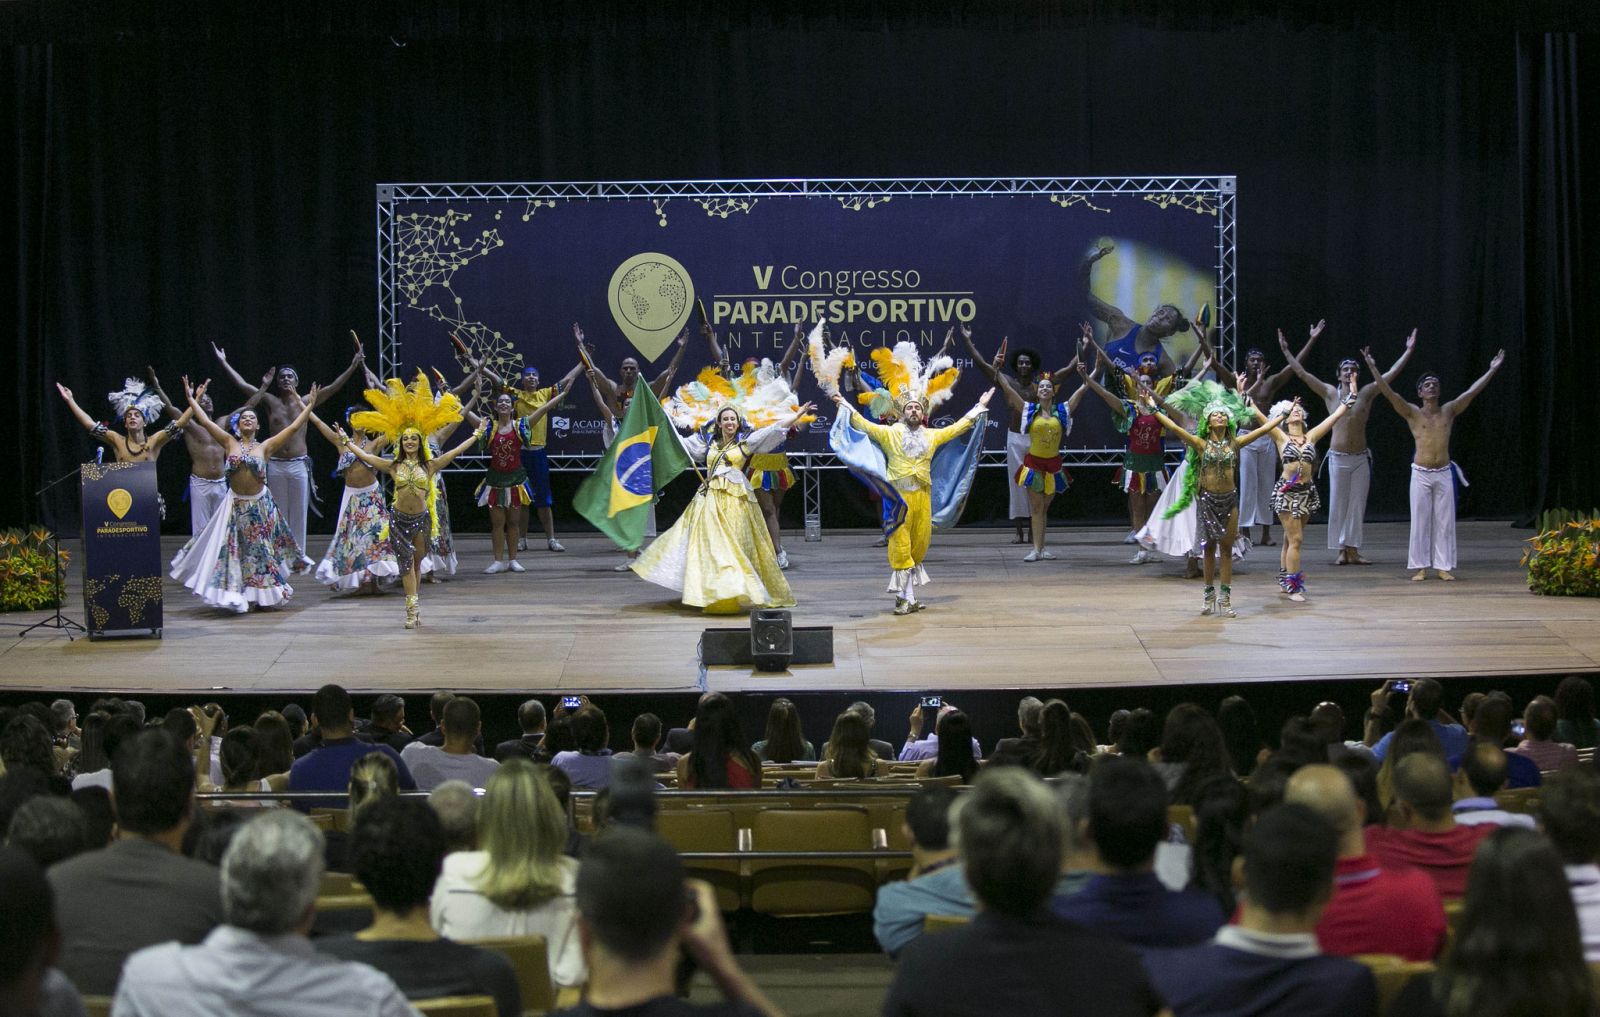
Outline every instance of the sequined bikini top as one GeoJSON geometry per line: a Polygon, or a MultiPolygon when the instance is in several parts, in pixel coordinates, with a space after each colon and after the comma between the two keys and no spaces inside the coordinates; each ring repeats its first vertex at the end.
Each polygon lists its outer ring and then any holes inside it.
{"type": "Polygon", "coordinates": [[[1236,452],[1230,439],[1215,440],[1207,438],[1201,458],[1203,467],[1222,466],[1231,465],[1235,460],[1236,452]]]}
{"type": "Polygon", "coordinates": [[[242,452],[237,454],[229,454],[225,460],[225,476],[230,478],[241,469],[248,472],[259,481],[263,479],[265,472],[265,462],[263,458],[249,453],[242,452]]]}
{"type": "Polygon", "coordinates": [[[1310,463],[1314,462],[1316,455],[1315,447],[1310,443],[1299,444],[1289,441],[1282,447],[1281,458],[1286,463],[1297,462],[1310,463]]]}
{"type": "Polygon", "coordinates": [[[414,490],[420,493],[425,493],[429,487],[429,476],[427,470],[420,464],[412,460],[396,463],[392,473],[396,494],[404,490],[414,490]]]}

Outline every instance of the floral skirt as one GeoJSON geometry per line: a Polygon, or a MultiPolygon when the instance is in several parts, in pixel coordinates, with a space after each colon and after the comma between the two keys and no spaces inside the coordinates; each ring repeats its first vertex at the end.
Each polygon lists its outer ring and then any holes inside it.
{"type": "Polygon", "coordinates": [[[253,496],[230,492],[229,502],[214,514],[202,532],[192,537],[172,559],[170,575],[210,605],[244,614],[250,606],[269,607],[285,603],[293,594],[290,566],[303,560],[302,552],[266,487],[253,496]]]}
{"type": "Polygon", "coordinates": [[[444,576],[454,576],[459,562],[453,548],[453,533],[451,525],[445,475],[441,472],[434,475],[436,494],[436,513],[438,520],[438,535],[430,540],[428,556],[422,560],[420,570],[423,575],[431,573],[444,576]]]}
{"type": "Polygon", "coordinates": [[[379,485],[375,482],[365,487],[344,489],[335,534],[316,572],[316,579],[338,591],[354,590],[369,578],[396,576],[400,573],[389,541],[389,512],[379,485]]]}
{"type": "Polygon", "coordinates": [[[735,613],[755,607],[789,607],[795,603],[790,587],[778,566],[768,530],[753,493],[737,483],[718,478],[692,500],[678,521],[644,550],[631,566],[634,572],[653,583],[681,593],[683,604],[703,608],[709,613],[735,613]]]}

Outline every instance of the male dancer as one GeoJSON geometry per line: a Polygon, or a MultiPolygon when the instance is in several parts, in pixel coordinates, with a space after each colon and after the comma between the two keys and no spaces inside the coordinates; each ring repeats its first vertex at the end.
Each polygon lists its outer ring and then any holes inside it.
{"type": "Polygon", "coordinates": [[[183,414],[178,420],[147,436],[145,427],[160,415],[159,403],[152,401],[153,417],[147,421],[144,409],[131,399],[122,410],[122,420],[126,435],[110,430],[106,423],[93,420],[75,401],[72,391],[58,382],[56,387],[77,420],[91,435],[111,448],[116,462],[156,462],[163,446],[181,431],[192,415],[192,410],[183,414]]]}
{"type": "MultiPolygon", "coordinates": [[[[312,461],[307,449],[306,428],[302,426],[287,434],[268,464],[267,486],[299,546],[306,547],[307,514],[315,487],[312,475],[312,461]]],[[[298,391],[299,375],[292,366],[281,364],[274,368],[272,384],[262,396],[266,417],[263,433],[275,434],[285,431],[299,416],[306,402],[298,391]]],[[[364,367],[364,356],[357,339],[354,356],[345,370],[331,383],[321,386],[313,407],[327,401],[345,385],[357,370],[364,367]]],[[[229,364],[224,350],[213,342],[212,347],[224,371],[237,386],[249,393],[257,390],[229,364]]],[[[314,565],[310,558],[304,558],[305,565],[314,565]]]]}
{"type": "MultiPolygon", "coordinates": [[[[1015,526],[1016,534],[1013,545],[1031,542],[1030,524],[1031,510],[1026,489],[1013,482],[1030,447],[1030,439],[1022,430],[1022,414],[1018,409],[1008,407],[1006,444],[1009,505],[1009,517],[1015,526]]],[[[1004,339],[992,361],[981,354],[973,342],[971,328],[963,323],[959,329],[972,361],[994,385],[999,386],[1004,376],[1018,392],[1032,393],[1036,388],[1041,360],[1039,353],[1031,348],[1019,348],[1010,356],[1010,373],[1001,370],[1001,364],[1006,363],[1004,339]]],[[[1074,368],[1070,366],[1052,374],[1051,379],[1058,392],[1074,368]]],[[[952,337],[947,333],[946,346],[952,337]]]]}
{"type": "MultiPolygon", "coordinates": [[[[1340,551],[1334,565],[1369,564],[1359,551],[1362,540],[1364,515],[1371,480],[1371,454],[1367,444],[1366,429],[1371,408],[1378,393],[1376,383],[1370,382],[1357,391],[1355,402],[1334,426],[1326,465],[1330,480],[1330,501],[1328,521],[1328,549],[1340,551]]],[[[1339,366],[1339,386],[1329,385],[1304,368],[1279,330],[1279,345],[1291,368],[1307,386],[1323,397],[1329,415],[1344,403],[1341,392],[1348,392],[1351,381],[1359,376],[1359,365],[1354,359],[1344,359],[1339,366]]],[[[1413,329],[1400,356],[1382,377],[1391,383],[1408,361],[1414,349],[1417,332],[1413,329]]],[[[1326,321],[1320,321],[1309,331],[1313,340],[1323,331],[1326,321]]]]}
{"type": "MultiPolygon", "coordinates": [[[[553,503],[548,454],[545,448],[548,434],[548,415],[541,415],[530,429],[531,441],[522,450],[521,457],[533,494],[532,504],[543,529],[549,552],[560,552],[566,550],[554,535],[552,509],[553,503]]],[[[520,374],[517,386],[512,388],[494,372],[486,370],[485,374],[495,384],[512,395],[515,400],[514,417],[519,418],[528,416],[569,388],[585,370],[581,360],[554,386],[540,387],[540,372],[536,366],[525,366],[520,374]]],[[[517,550],[526,550],[526,535],[528,524],[528,505],[517,507],[517,550]]]]}
{"type": "MultiPolygon", "coordinates": [[[[1270,436],[1264,436],[1239,450],[1239,532],[1248,538],[1251,527],[1259,523],[1263,527],[1260,545],[1275,546],[1269,532],[1276,518],[1271,505],[1272,490],[1279,477],[1276,460],[1276,447],[1270,436]]],[[[1251,348],[1246,352],[1245,395],[1259,407],[1270,407],[1291,374],[1290,366],[1268,375],[1265,356],[1259,348],[1251,348]]],[[[1216,358],[1207,343],[1206,353],[1212,361],[1218,380],[1231,389],[1239,388],[1239,377],[1216,358]]],[[[1299,359],[1306,357],[1319,333],[1314,332],[1299,353],[1299,359]]]]}
{"type": "MultiPolygon", "coordinates": [[[[202,425],[186,423],[194,411],[189,407],[181,411],[171,401],[160,384],[153,367],[147,367],[147,373],[153,390],[160,399],[165,411],[181,431],[191,463],[191,473],[187,493],[190,509],[192,535],[199,534],[215,511],[227,501],[229,491],[224,472],[226,451],[202,425]]],[[[226,420],[245,409],[254,407],[271,381],[272,372],[268,372],[261,385],[241,407],[222,419],[226,420]]],[[[198,405],[212,420],[217,420],[209,393],[197,392],[198,405]]]]}
{"type": "MultiPolygon", "coordinates": [[[[594,382],[617,421],[621,421],[640,375],[640,366],[636,357],[624,357],[619,366],[619,381],[613,381],[596,367],[594,382]]],[[[688,330],[686,326],[676,341],[676,351],[663,372],[648,383],[658,399],[665,399],[675,374],[681,363],[688,340],[688,330]]],[[[711,341],[715,359],[716,344],[708,324],[702,323],[702,333],[711,341]]],[[[584,333],[578,324],[574,323],[573,330],[580,347],[584,347],[584,333]]]]}
{"type": "Polygon", "coordinates": [[[1421,405],[1409,404],[1391,388],[1386,378],[1378,373],[1369,348],[1361,351],[1381,393],[1407,422],[1415,443],[1410,490],[1410,525],[1408,569],[1416,569],[1411,581],[1424,581],[1427,569],[1433,567],[1441,580],[1451,581],[1456,563],[1455,498],[1454,481],[1461,471],[1450,459],[1449,444],[1455,418],[1468,407],[1502,365],[1505,356],[1503,348],[1493,356],[1488,371],[1457,398],[1441,406],[1439,375],[1425,372],[1419,380],[1417,390],[1421,405]]]}

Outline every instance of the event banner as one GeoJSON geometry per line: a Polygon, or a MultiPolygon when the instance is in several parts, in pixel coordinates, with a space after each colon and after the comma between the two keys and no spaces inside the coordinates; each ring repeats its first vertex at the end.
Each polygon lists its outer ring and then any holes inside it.
{"type": "Polygon", "coordinates": [[[85,611],[89,635],[160,634],[163,623],[162,565],[160,539],[160,515],[154,462],[118,463],[85,463],[80,467],[85,611]]]}
{"type": "MultiPolygon", "coordinates": [[[[389,199],[384,293],[392,303],[388,352],[403,373],[434,365],[459,378],[461,361],[452,337],[510,379],[525,365],[539,368],[542,385],[560,380],[578,361],[573,325],[581,327],[601,373],[616,380],[635,363],[644,380],[660,379],[687,335],[672,387],[689,382],[711,359],[701,332],[702,312],[733,361],[780,359],[797,330],[824,319],[830,344],[849,344],[865,368],[875,347],[914,342],[926,359],[945,347],[964,372],[951,399],[933,413],[934,424],[958,417],[989,386],[960,331],[970,328],[976,353],[988,361],[1005,342],[1009,360],[1030,352],[1052,373],[1069,365],[1083,321],[1091,323],[1098,338],[1133,350],[1138,330],[1167,365],[1181,364],[1195,347],[1187,322],[1205,305],[1218,306],[1220,230],[1217,198],[1198,192],[971,194],[758,194],[705,197],[504,198],[470,186],[388,186],[389,199]],[[1183,328],[1148,329],[1165,304],[1183,328]]],[[[551,416],[550,449],[557,454],[599,452],[602,416],[582,376],[565,406],[551,416]]],[[[1080,403],[1067,449],[1117,449],[1123,445],[1106,402],[1089,394],[1080,403]]],[[[807,374],[799,397],[819,402],[819,420],[789,448],[823,450],[833,409],[807,374]]],[[[997,393],[987,447],[1004,445],[1005,399],[997,393]]],[[[1080,383],[1074,371],[1063,388],[1069,395],[1080,383]]]]}

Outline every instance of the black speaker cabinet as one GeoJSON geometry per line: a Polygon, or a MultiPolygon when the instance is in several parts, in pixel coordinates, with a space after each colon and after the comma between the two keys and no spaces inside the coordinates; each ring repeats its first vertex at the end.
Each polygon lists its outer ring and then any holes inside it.
{"type": "Polygon", "coordinates": [[[786,611],[753,611],[750,629],[710,628],[703,630],[700,659],[704,666],[754,666],[758,669],[781,671],[792,665],[832,664],[833,660],[833,630],[831,626],[792,626],[790,613],[786,611]],[[762,615],[782,617],[764,620],[762,615]]]}
{"type": "Polygon", "coordinates": [[[762,609],[751,612],[750,635],[750,652],[752,662],[757,670],[768,671],[786,671],[794,650],[794,644],[791,613],[786,610],[772,610],[762,609]]]}

